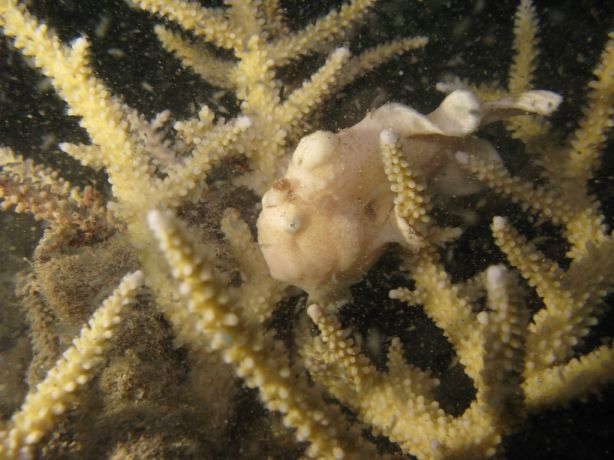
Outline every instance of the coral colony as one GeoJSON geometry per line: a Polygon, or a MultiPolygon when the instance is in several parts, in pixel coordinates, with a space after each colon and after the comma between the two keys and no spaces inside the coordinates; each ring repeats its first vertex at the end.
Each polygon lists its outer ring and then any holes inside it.
{"type": "Polygon", "coordinates": [[[521,0],[514,19],[513,60],[506,85],[477,85],[456,77],[438,85],[445,94],[430,114],[394,101],[363,111],[359,121],[339,129],[327,126],[322,107],[356,79],[394,57],[428,48],[428,37],[403,38],[352,54],[348,48],[349,32],[365,24],[375,0],[355,0],[344,3],[303,28],[289,27],[279,0],[229,0],[217,8],[186,0],[134,0],[131,7],[160,20],[154,31],[162,45],[198,77],[237,98],[236,116],[204,103],[185,118],[165,110],[150,120],[111,91],[93,67],[88,37],[65,41],[18,0],[0,0],[0,29],[12,48],[43,74],[87,135],[83,143],[59,142],[57,154],[72,157],[87,174],[108,178],[109,189],[66,176],[8,146],[0,147],[0,204],[7,213],[27,213],[45,225],[30,266],[17,276],[16,298],[29,328],[12,345],[3,362],[20,363],[0,387],[6,419],[0,432],[0,458],[299,458],[484,458],[504,455],[504,441],[534,415],[595,393],[614,379],[614,350],[610,337],[589,349],[581,347],[604,313],[614,285],[614,242],[593,185],[612,122],[614,95],[614,32],[609,35],[589,85],[586,105],[574,131],[565,142],[550,121],[563,97],[545,88],[533,88],[537,57],[538,14],[530,0],[521,0]],[[469,396],[463,409],[455,411],[441,391],[442,379],[408,346],[408,336],[425,333],[414,327],[398,337],[384,337],[382,347],[352,327],[353,287],[375,270],[386,270],[399,282],[386,294],[401,306],[401,316],[422,311],[453,353],[469,396]],[[464,198],[477,207],[478,197],[507,204],[481,229],[500,256],[480,269],[459,269],[453,250],[471,225],[449,219],[445,211],[464,198]],[[533,164],[533,179],[511,167],[499,146],[481,134],[499,124],[526,153],[525,161],[533,164]],[[549,250],[534,237],[539,226],[557,234],[562,251],[549,250]],[[299,82],[289,68],[319,57],[320,66],[299,82]],[[527,216],[524,225],[505,213],[512,208],[527,216]],[[19,397],[24,379],[28,385],[20,407],[9,398],[19,397]]]}

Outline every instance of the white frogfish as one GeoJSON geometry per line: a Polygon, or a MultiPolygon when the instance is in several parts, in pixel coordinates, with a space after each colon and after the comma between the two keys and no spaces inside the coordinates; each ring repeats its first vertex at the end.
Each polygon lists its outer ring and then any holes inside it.
{"type": "Polygon", "coordinates": [[[359,281],[380,256],[389,243],[398,243],[414,251],[419,250],[416,240],[409,237],[404,221],[395,214],[394,196],[385,172],[380,150],[380,133],[390,130],[400,139],[403,153],[410,166],[427,180],[429,191],[450,196],[471,194],[480,190],[480,185],[463,171],[454,158],[454,152],[463,151],[489,161],[501,161],[493,145],[474,135],[481,126],[512,116],[527,113],[548,115],[558,108],[561,97],[549,91],[530,91],[495,101],[482,101],[470,90],[456,90],[448,95],[436,110],[426,115],[400,104],[389,103],[370,113],[359,123],[337,133],[318,131],[304,137],[299,143],[283,176],[275,181],[262,198],[262,209],[257,222],[259,245],[273,277],[301,288],[308,293],[312,301],[333,302],[347,296],[349,286],[359,281]]]}

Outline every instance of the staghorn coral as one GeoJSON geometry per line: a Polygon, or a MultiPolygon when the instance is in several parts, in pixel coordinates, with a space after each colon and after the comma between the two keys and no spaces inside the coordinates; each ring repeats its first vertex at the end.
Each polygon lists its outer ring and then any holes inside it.
{"type": "MultiPolygon", "coordinates": [[[[351,57],[340,45],[347,44],[351,27],[362,21],[376,28],[360,30],[361,38],[377,35],[378,16],[395,16],[393,1],[367,12],[373,2],[357,0],[297,33],[290,32],[277,1],[229,2],[227,7],[204,9],[194,4],[149,0],[138,5],[168,18],[182,28],[156,26],[155,33],[187,68],[224,92],[204,88],[195,108],[176,107],[170,114],[139,100],[134,87],[148,91],[153,85],[141,79],[122,98],[106,89],[115,84],[112,73],[105,73],[103,54],[121,60],[123,51],[110,45],[101,53],[82,39],[67,44],[75,32],[61,28],[63,43],[12,1],[0,3],[5,36],[15,37],[15,45],[49,78],[85,132],[60,133],[63,151],[89,169],[71,168],[73,182],[87,185],[93,170],[104,171],[112,188],[106,192],[107,205],[89,188],[73,188],[49,169],[39,168],[4,148],[2,162],[4,204],[29,213],[47,224],[35,256],[34,275],[39,278],[27,296],[41,296],[43,303],[25,299],[23,303],[40,310],[27,313],[34,331],[34,318],[49,320],[47,332],[58,337],[75,335],[64,313],[85,318],[102,291],[80,296],[77,304],[55,311],[63,277],[43,275],[55,259],[80,261],[116,240],[126,249],[126,269],[138,258],[153,298],[142,297],[121,325],[115,349],[108,352],[109,363],[92,384],[102,395],[84,388],[79,397],[65,402],[78,408],[64,421],[59,420],[37,451],[17,442],[4,445],[6,455],[34,453],[45,458],[228,458],[300,455],[304,447],[290,442],[285,428],[279,427],[278,411],[297,439],[309,441],[307,455],[327,457],[373,458],[376,450],[400,455],[381,435],[384,434],[405,452],[428,458],[440,455],[476,458],[500,450],[501,436],[508,435],[531,413],[600,388],[610,378],[612,363],[588,376],[592,360],[612,360],[607,344],[583,360],[569,360],[574,348],[607,304],[603,299],[612,284],[608,256],[609,241],[597,202],[587,190],[586,178],[598,181],[608,177],[598,169],[599,155],[608,139],[603,135],[611,123],[611,50],[604,58],[584,117],[569,150],[553,127],[529,117],[511,119],[505,123],[514,138],[522,140],[538,167],[526,173],[506,150],[519,145],[505,142],[501,132],[490,130],[507,166],[526,180],[508,178],[507,171],[460,150],[453,159],[494,189],[558,228],[550,229],[544,222],[516,222],[534,241],[527,245],[502,217],[492,223],[495,241],[529,285],[523,294],[512,271],[495,264],[504,260],[488,245],[490,216],[520,214],[487,192],[479,200],[446,199],[418,186],[423,180],[401,157],[394,136],[385,136],[381,147],[398,209],[415,213],[403,217],[427,244],[404,260],[402,273],[390,254],[354,292],[385,290],[385,296],[361,295],[338,311],[345,325],[354,324],[353,339],[323,306],[291,309],[293,291],[270,277],[252,236],[258,197],[282,173],[299,138],[314,129],[350,126],[364,116],[368,103],[352,119],[348,105],[340,106],[338,120],[325,113],[326,99],[341,93],[351,80],[395,54],[425,45],[425,38],[408,38],[351,57]],[[411,346],[411,338],[426,332],[410,327],[392,334],[384,325],[398,314],[405,321],[416,312],[387,299],[387,290],[413,305],[421,305],[435,324],[443,330],[461,365],[451,365],[453,379],[411,346]],[[250,392],[243,403],[232,380],[232,368],[216,361],[221,354],[248,386],[256,388],[271,413],[247,416],[241,409],[257,407],[250,392]],[[169,278],[166,262],[145,223],[149,208],[173,208],[188,224],[179,222],[166,211],[150,213],[150,224],[171,264],[178,286],[169,278]],[[304,83],[298,61],[308,54],[326,57],[325,64],[304,83]],[[550,385],[534,385],[530,372],[556,377],[550,370],[579,375],[572,385],[553,379],[550,385]],[[382,363],[382,341],[399,334],[390,346],[386,372],[370,362],[382,363]],[[463,247],[473,243],[485,260],[475,267],[463,247]],[[465,387],[453,406],[446,381],[465,387]],[[422,420],[404,406],[415,399],[424,409],[422,420]],[[526,304],[535,309],[545,306],[528,326],[526,304]],[[548,230],[569,243],[560,251],[548,230]],[[471,226],[471,208],[477,206],[482,216],[471,226]],[[377,304],[365,320],[365,298],[377,304]],[[442,384],[419,368],[433,367],[442,384]],[[310,331],[306,312],[321,332],[310,331]],[[394,309],[377,323],[377,311],[394,309]],[[573,316],[567,337],[565,316],[573,316]],[[379,331],[366,334],[364,322],[379,331]],[[427,226],[413,220],[428,215],[427,226]],[[464,236],[449,227],[465,226],[464,236]]],[[[530,89],[537,48],[534,14],[528,2],[522,2],[516,21],[515,56],[507,90],[514,95],[530,89]]],[[[485,101],[505,97],[506,89],[471,85],[457,80],[441,87],[471,89],[485,101]]],[[[116,15],[103,16],[88,35],[105,43],[116,15]]],[[[115,279],[117,267],[100,266],[99,279],[115,279]]],[[[435,107],[442,97],[429,101],[407,99],[408,104],[435,107]]],[[[433,15],[447,16],[438,6],[414,6],[433,15]]],[[[399,101],[406,90],[393,85],[390,99],[399,101]]],[[[20,433],[17,418],[8,424],[8,433],[20,433]]],[[[32,5],[34,13],[45,15],[45,3],[32,5]]],[[[593,185],[607,201],[608,189],[602,184],[593,185]]],[[[182,93],[162,82],[171,98],[182,93]]],[[[135,15],[131,20],[149,24],[150,19],[135,15]]],[[[430,336],[443,337],[430,326],[430,336]]]]}

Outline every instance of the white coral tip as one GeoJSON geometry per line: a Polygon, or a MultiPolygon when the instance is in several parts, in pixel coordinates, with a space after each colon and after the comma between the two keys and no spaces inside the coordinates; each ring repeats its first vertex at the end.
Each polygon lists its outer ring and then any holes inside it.
{"type": "Polygon", "coordinates": [[[462,164],[468,164],[469,160],[469,154],[465,152],[461,151],[458,151],[454,153],[454,157],[456,161],[462,164]]]}
{"type": "Polygon", "coordinates": [[[156,235],[166,232],[170,226],[169,221],[162,211],[155,209],[153,209],[148,212],[147,217],[147,221],[150,228],[156,235]]]}
{"type": "Polygon", "coordinates": [[[246,129],[252,126],[253,122],[251,118],[247,116],[239,116],[236,121],[236,126],[241,129],[246,129]]]}
{"type": "Polygon", "coordinates": [[[143,284],[144,280],[144,276],[143,271],[139,270],[132,273],[127,274],[124,279],[124,280],[132,290],[136,289],[137,288],[143,284]]]}
{"type": "Polygon", "coordinates": [[[505,226],[506,222],[505,218],[504,218],[500,216],[495,216],[493,219],[493,229],[498,231],[499,230],[503,230],[505,226]]]}
{"type": "Polygon", "coordinates": [[[307,309],[307,313],[310,318],[315,322],[322,314],[322,310],[320,306],[316,304],[311,304],[307,309]]]}
{"type": "Polygon", "coordinates": [[[384,129],[380,134],[380,143],[383,145],[391,145],[396,143],[399,137],[392,129],[384,129]]]}
{"type": "Polygon", "coordinates": [[[478,322],[482,325],[487,325],[489,320],[489,316],[487,312],[483,311],[479,313],[478,312],[477,318],[478,322]]]}
{"type": "Polygon", "coordinates": [[[497,285],[501,283],[505,273],[506,269],[503,265],[493,265],[488,267],[486,274],[487,284],[491,286],[497,285]]]}
{"type": "Polygon", "coordinates": [[[350,56],[350,52],[348,48],[346,47],[340,47],[336,48],[332,55],[335,58],[342,59],[346,59],[350,56]]]}

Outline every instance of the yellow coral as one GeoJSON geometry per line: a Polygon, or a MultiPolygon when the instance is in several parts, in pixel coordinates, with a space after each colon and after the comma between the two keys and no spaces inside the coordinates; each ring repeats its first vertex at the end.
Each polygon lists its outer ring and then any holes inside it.
{"type": "MultiPolygon", "coordinates": [[[[35,256],[44,260],[113,235],[135,248],[152,296],[144,296],[162,312],[158,319],[174,341],[175,365],[198,381],[218,352],[272,412],[261,416],[274,426],[276,411],[313,458],[384,458],[386,447],[370,435],[383,435],[404,453],[424,458],[482,458],[502,454],[502,440],[530,415],[599,390],[614,379],[613,346],[608,342],[580,356],[577,348],[603,312],[614,283],[614,242],[590,182],[596,176],[612,119],[612,34],[590,85],[588,105],[568,146],[561,145],[554,129],[536,115],[549,115],[561,100],[556,94],[531,90],[537,67],[538,8],[522,0],[515,17],[512,67],[505,88],[482,83],[473,89],[459,79],[437,87],[452,90],[442,106],[426,116],[390,103],[368,113],[362,126],[373,127],[367,138],[372,158],[350,190],[342,186],[357,163],[349,129],[339,135],[321,132],[304,138],[298,147],[318,139],[326,148],[315,155],[290,155],[301,137],[329,120],[320,109],[359,76],[393,56],[426,46],[426,37],[401,38],[352,55],[363,43],[350,42],[350,31],[363,24],[361,38],[373,33],[369,26],[393,11],[392,29],[402,27],[404,3],[385,4],[372,13],[373,0],[352,0],[299,30],[288,24],[279,0],[230,0],[218,8],[187,0],[140,0],[132,5],[175,24],[153,28],[163,46],[197,75],[222,91],[207,93],[188,110],[194,114],[182,120],[166,110],[156,115],[143,115],[109,90],[105,79],[93,70],[88,39],[79,38],[68,44],[15,0],[0,0],[0,25],[5,36],[46,75],[88,137],[59,147],[86,169],[106,173],[112,186],[106,208],[93,188],[76,188],[54,172],[3,147],[0,151],[0,187],[4,207],[34,215],[49,226],[35,256]],[[362,311],[326,302],[303,308],[295,289],[272,278],[253,235],[259,199],[266,188],[273,188],[261,203],[274,208],[282,196],[291,212],[301,198],[286,171],[305,166],[320,172],[309,177],[311,189],[340,187],[328,196],[329,207],[345,193],[358,198],[354,203],[364,221],[394,222],[400,232],[368,254],[352,242],[348,245],[362,265],[343,281],[329,274],[320,290],[359,281],[391,240],[403,245],[402,275],[387,273],[396,288],[389,295],[413,306],[395,306],[401,324],[412,315],[400,308],[421,308],[448,341],[471,385],[464,406],[451,411],[436,374],[408,362],[407,338],[421,335],[410,328],[390,341],[385,370],[372,363],[385,355],[376,331],[367,338],[347,324],[363,320],[362,311]],[[559,228],[569,260],[538,249],[544,240],[529,241],[509,208],[498,209],[491,230],[500,255],[485,251],[483,271],[478,272],[459,254],[465,241],[453,242],[472,223],[481,225],[497,204],[485,187],[519,205],[525,213],[559,228]],[[508,170],[511,144],[496,141],[502,161],[490,144],[473,136],[483,125],[507,118],[505,127],[523,144],[540,171],[521,178],[508,170]],[[349,160],[333,182],[326,173],[338,140],[349,160]],[[468,203],[476,209],[457,209],[460,178],[469,191],[484,193],[468,203]],[[303,57],[313,56],[311,76],[295,78],[303,57]],[[376,201],[362,200],[373,176],[377,176],[376,201]],[[390,116],[394,111],[406,113],[414,132],[390,116]],[[407,155],[421,148],[426,152],[421,162],[407,155]],[[67,238],[74,226],[89,238],[67,238]],[[520,288],[517,274],[529,285],[528,293],[520,288]],[[231,94],[237,103],[220,104],[231,94]],[[537,308],[530,320],[527,304],[537,308]]],[[[72,391],[94,375],[90,364],[101,364],[122,300],[114,296],[92,319],[75,344],[8,423],[1,447],[11,455],[85,455],[75,433],[59,454],[53,442],[35,451],[37,442],[53,427],[60,412],[79,402],[72,391]]],[[[241,442],[207,439],[228,453],[248,452],[254,436],[271,451],[286,442],[296,453],[302,446],[287,442],[284,428],[265,433],[237,421],[241,442]]],[[[334,244],[314,258],[325,265],[308,276],[320,275],[335,262],[334,251],[348,235],[324,219],[319,241],[334,244]]],[[[290,233],[304,231],[310,220],[289,212],[280,217],[290,233]]],[[[125,430],[147,449],[147,438],[125,422],[108,430],[125,430]]],[[[125,300],[134,297],[137,274],[120,286],[125,300]]],[[[131,346],[129,362],[147,361],[148,350],[131,346]]],[[[184,382],[178,382],[162,397],[175,402],[184,382]]],[[[414,87],[395,81],[393,100],[414,87]]],[[[453,71],[468,56],[460,55],[441,66],[453,71]]],[[[343,115],[337,123],[350,124],[350,108],[336,103],[343,115]]],[[[66,325],[39,321],[49,334],[66,325]]],[[[74,417],[69,426],[106,417],[74,417]]],[[[431,85],[420,67],[414,66],[418,81],[431,85]]],[[[474,21],[454,25],[455,41],[466,24],[479,24],[474,21]]],[[[108,27],[104,17],[90,41],[108,27]]],[[[206,417],[215,405],[193,409],[206,417]]],[[[199,442],[208,435],[195,423],[199,442]]],[[[487,34],[480,38],[486,43],[499,35],[487,34]]],[[[420,6],[432,14],[437,4],[420,6]]],[[[485,237],[471,251],[482,251],[485,237]]],[[[128,412],[143,402],[129,402],[128,412]]],[[[69,435],[58,429],[60,441],[69,435]]]]}
{"type": "Polygon", "coordinates": [[[13,415],[6,431],[0,431],[0,453],[8,459],[31,458],[33,448],[53,426],[56,419],[75,403],[75,392],[90,380],[96,368],[100,366],[116,329],[120,323],[125,307],[132,303],[143,280],[143,272],[135,272],[125,276],[119,286],[94,314],[88,323],[81,331],[79,337],[75,338],[72,346],[65,351],[60,359],[48,373],[44,380],[29,392],[20,410],[13,415]]]}

